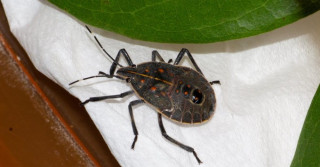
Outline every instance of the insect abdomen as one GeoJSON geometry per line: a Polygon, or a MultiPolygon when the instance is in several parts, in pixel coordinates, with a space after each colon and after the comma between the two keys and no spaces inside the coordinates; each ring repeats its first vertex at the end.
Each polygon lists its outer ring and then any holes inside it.
{"type": "Polygon", "coordinates": [[[171,89],[169,95],[169,99],[171,99],[173,106],[172,111],[167,111],[163,110],[163,114],[173,120],[183,123],[191,124],[194,123],[201,123],[206,121],[210,119],[213,114],[215,106],[215,95],[213,90],[210,84],[204,79],[202,75],[189,68],[183,68],[184,72],[183,75],[175,77],[174,81],[174,85],[171,89]]]}
{"type": "Polygon", "coordinates": [[[132,72],[133,75],[131,83],[133,88],[136,92],[143,100],[156,108],[158,112],[159,112],[170,119],[183,123],[191,124],[192,123],[201,123],[208,120],[213,114],[215,103],[215,98],[213,90],[207,80],[199,73],[190,68],[175,66],[168,64],[152,62],[153,63],[145,63],[137,66],[136,71],[132,72]]]}

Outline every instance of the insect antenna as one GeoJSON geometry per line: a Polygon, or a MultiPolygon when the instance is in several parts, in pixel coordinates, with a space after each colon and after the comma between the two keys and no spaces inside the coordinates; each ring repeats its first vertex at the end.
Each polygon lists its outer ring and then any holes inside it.
{"type": "Polygon", "coordinates": [[[120,67],[124,67],[122,65],[115,61],[115,59],[105,50],[96,36],[95,36],[87,25],[85,25],[85,26],[89,33],[93,36],[95,40],[98,44],[99,46],[103,51],[113,62],[114,63],[120,66],[120,67]]]}
{"type": "Polygon", "coordinates": [[[109,78],[113,78],[113,77],[117,78],[121,80],[125,80],[126,79],[120,76],[116,75],[114,75],[112,76],[101,71],[99,71],[98,75],[96,75],[84,78],[74,81],[70,83],[69,82],[69,86],[70,86],[78,82],[94,78],[103,77],[109,78]]]}

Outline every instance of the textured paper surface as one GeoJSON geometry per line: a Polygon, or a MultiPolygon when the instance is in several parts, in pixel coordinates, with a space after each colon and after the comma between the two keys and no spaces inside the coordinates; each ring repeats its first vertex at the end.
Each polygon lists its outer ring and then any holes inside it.
{"type": "MultiPolygon", "coordinates": [[[[133,40],[110,32],[92,28],[108,52],[115,57],[120,48],[126,49],[136,64],[151,60],[151,51],[157,49],[166,61],[170,58],[174,59],[182,47],[189,49],[208,80],[220,80],[222,84],[213,86],[217,96],[217,107],[214,117],[208,122],[202,125],[190,126],[176,124],[164,118],[164,125],[169,135],[178,140],[194,148],[203,162],[202,167],[208,166],[223,167],[233,166],[250,167],[277,167],[289,166],[292,160],[302,125],[312,98],[320,81],[320,13],[318,12],[300,21],[268,33],[248,38],[212,44],[160,44],[133,40]]],[[[86,31],[82,23],[66,13],[45,1],[33,0],[2,0],[12,31],[18,39],[27,52],[37,69],[71,93],[83,101],[89,97],[96,96],[117,94],[131,89],[129,85],[116,79],[99,78],[81,82],[70,88],[67,84],[77,79],[97,74],[100,70],[108,73],[112,61],[105,57],[95,42],[86,31]]],[[[127,106],[130,101],[138,99],[135,95],[126,98],[86,104],[86,108],[114,155],[122,166],[198,166],[197,162],[191,153],[187,152],[172,144],[162,137],[157,122],[157,115],[152,107],[145,105],[134,107],[134,113],[139,135],[135,150],[129,149],[134,138],[127,106]]],[[[189,62],[185,59],[183,65],[190,66],[189,62]]]]}

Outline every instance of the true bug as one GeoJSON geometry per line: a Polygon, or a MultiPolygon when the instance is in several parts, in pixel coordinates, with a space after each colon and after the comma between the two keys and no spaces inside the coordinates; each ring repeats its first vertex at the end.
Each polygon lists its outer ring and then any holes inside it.
{"type": "MultiPolygon", "coordinates": [[[[141,99],[132,101],[128,105],[133,131],[135,136],[131,147],[133,150],[138,137],[138,132],[135,123],[132,110],[132,106],[142,103],[147,103],[155,108],[158,113],[158,121],[161,132],[164,137],[171,142],[177,145],[188,152],[192,152],[199,164],[202,163],[197,154],[192,147],[183,144],[172,138],[167,134],[162,121],[162,116],[164,116],[179,123],[191,124],[207,122],[211,118],[214,112],[216,104],[216,100],[214,91],[211,86],[213,84],[220,84],[220,81],[214,81],[208,82],[193,58],[191,54],[187,49],[183,48],[178,55],[172,65],[172,58],[166,63],[161,56],[155,49],[152,53],[152,61],[143,63],[136,65],[134,64],[125,49],[121,49],[118,53],[115,59],[107,53],[95,35],[93,35],[90,29],[86,26],[89,33],[92,34],[95,40],[103,51],[113,62],[110,69],[109,75],[101,71],[96,75],[81,79],[85,80],[98,77],[117,78],[131,84],[132,90],[116,95],[103,96],[97,97],[91,97],[83,102],[81,103],[84,105],[89,102],[92,102],[116,98],[122,98],[131,94],[135,94],[141,99]],[[184,55],[187,55],[196,70],[189,67],[179,66],[179,64],[184,55]],[[120,56],[123,56],[128,64],[129,65],[125,67],[118,63],[120,56]],[[116,66],[120,66],[120,67],[116,72],[116,66]],[[160,61],[156,61],[157,57],[160,61]]],[[[68,85],[72,85],[81,80],[77,80],[68,85]]]]}

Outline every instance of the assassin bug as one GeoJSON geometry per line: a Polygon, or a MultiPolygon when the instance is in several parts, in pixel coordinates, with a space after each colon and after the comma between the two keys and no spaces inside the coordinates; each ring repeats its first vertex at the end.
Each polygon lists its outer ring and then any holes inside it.
{"type": "Polygon", "coordinates": [[[100,71],[97,76],[92,76],[74,81],[68,85],[72,85],[80,81],[98,77],[116,78],[125,81],[130,84],[133,90],[127,91],[117,95],[113,95],[96,97],[91,97],[83,102],[82,101],[83,106],[89,102],[92,102],[116,98],[122,98],[129,95],[135,94],[141,99],[132,101],[128,105],[133,131],[135,136],[131,147],[133,150],[138,137],[138,132],[135,124],[132,107],[138,104],[147,103],[155,108],[158,113],[158,121],[161,132],[164,137],[171,142],[177,145],[183,149],[193,154],[199,164],[202,163],[194,149],[174,139],[167,134],[162,121],[162,116],[179,123],[192,124],[202,123],[208,121],[212,116],[214,112],[216,104],[216,100],[214,91],[211,86],[213,84],[219,84],[219,81],[214,81],[208,82],[193,58],[191,54],[187,49],[183,48],[178,55],[172,65],[172,58],[166,63],[158,52],[154,50],[152,53],[152,61],[143,63],[136,65],[134,64],[125,49],[121,49],[118,53],[115,59],[107,53],[95,35],[93,35],[90,29],[86,26],[89,33],[92,34],[95,40],[103,51],[113,62],[111,66],[109,75],[100,71]],[[188,67],[179,66],[180,61],[186,54],[196,70],[188,67]],[[125,67],[118,63],[120,56],[123,56],[128,64],[129,65],[125,67]],[[117,66],[121,67],[116,71],[117,66]],[[160,61],[156,61],[157,57],[160,61]]]}

